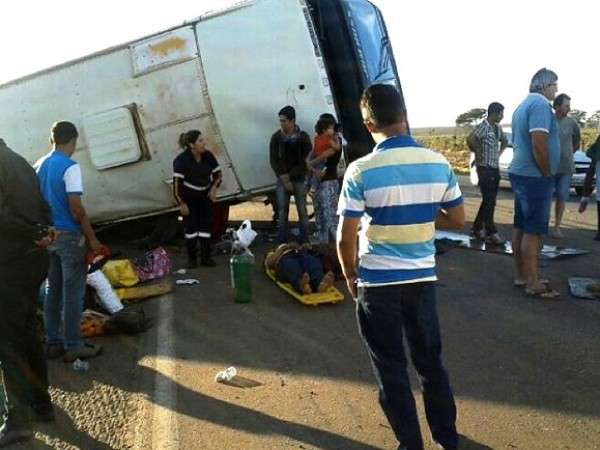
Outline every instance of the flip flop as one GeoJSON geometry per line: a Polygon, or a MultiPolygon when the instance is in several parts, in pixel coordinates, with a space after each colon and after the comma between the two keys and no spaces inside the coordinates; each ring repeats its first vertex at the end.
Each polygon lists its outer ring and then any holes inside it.
{"type": "MultiPolygon", "coordinates": [[[[516,281],[516,280],[513,282],[513,286],[519,288],[526,287],[527,283],[524,281],[516,281]]],[[[549,285],[549,280],[547,279],[540,279],[537,281],[541,284],[549,285]]]]}
{"type": "Polygon", "coordinates": [[[544,289],[536,290],[530,290],[526,289],[525,292],[527,296],[543,300],[560,300],[560,293],[557,291],[548,287],[544,289]]]}

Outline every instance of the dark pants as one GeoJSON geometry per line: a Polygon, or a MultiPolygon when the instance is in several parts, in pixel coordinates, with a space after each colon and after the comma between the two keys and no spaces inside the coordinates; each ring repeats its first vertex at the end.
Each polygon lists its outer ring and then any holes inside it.
{"type": "Polygon", "coordinates": [[[212,202],[207,195],[199,195],[194,197],[184,199],[189,209],[189,215],[183,218],[184,230],[188,258],[193,261],[197,259],[197,247],[198,239],[200,242],[201,258],[204,260],[210,257],[210,249],[212,214],[212,202]]]}
{"type": "Polygon", "coordinates": [[[482,197],[482,201],[473,226],[473,231],[479,231],[483,229],[489,234],[497,233],[497,229],[494,223],[494,216],[500,178],[499,170],[493,168],[478,166],[477,170],[479,181],[479,186],[482,197]]]}
{"type": "Polygon", "coordinates": [[[276,269],[276,278],[280,281],[291,284],[297,291],[301,293],[300,279],[304,273],[308,273],[311,281],[311,289],[316,292],[324,276],[321,262],[314,256],[301,252],[284,255],[280,260],[276,269]]]}
{"type": "Polygon", "coordinates": [[[36,313],[40,285],[47,276],[48,266],[48,258],[45,252],[36,252],[17,261],[0,265],[0,284],[2,288],[2,296],[0,300],[0,359],[6,403],[5,410],[13,424],[28,426],[30,419],[30,405],[49,403],[47,368],[42,342],[42,336],[36,313]]]}
{"type": "Polygon", "coordinates": [[[407,363],[403,343],[403,332],[407,339],[413,364],[420,378],[427,419],[433,438],[447,449],[456,449],[458,438],[455,426],[456,408],[448,377],[441,360],[441,340],[435,302],[435,285],[429,282],[410,284],[359,288],[357,307],[357,316],[360,333],[366,346],[373,366],[379,389],[380,403],[397,438],[401,444],[400,448],[410,450],[423,450],[423,445],[414,400],[406,367],[407,363]]]}

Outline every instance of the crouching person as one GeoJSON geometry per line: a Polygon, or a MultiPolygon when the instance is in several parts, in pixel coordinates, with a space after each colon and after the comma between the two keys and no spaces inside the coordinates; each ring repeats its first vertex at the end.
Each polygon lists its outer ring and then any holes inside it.
{"type": "Polygon", "coordinates": [[[85,291],[87,271],[86,255],[87,247],[94,251],[99,251],[102,246],[96,237],[82,203],[83,185],[80,166],[72,158],[77,146],[78,132],[72,122],[56,122],[51,128],[51,138],[52,150],[36,163],[42,194],[50,206],[53,221],[59,235],[56,240],[49,248],[50,263],[48,277],[48,290],[44,305],[44,317],[47,341],[47,357],[51,359],[61,357],[66,362],[95,357],[101,352],[101,347],[84,341],[81,336],[80,327],[85,291]]]}
{"type": "Polygon", "coordinates": [[[37,327],[36,308],[39,289],[47,274],[48,266],[48,256],[46,248],[54,240],[50,211],[40,192],[36,174],[26,160],[8,148],[0,138],[0,285],[2,289],[0,300],[0,366],[3,383],[5,404],[3,408],[4,422],[0,429],[0,448],[32,438],[30,420],[54,421],[53,409],[48,391],[47,369],[41,336],[37,327]]]}

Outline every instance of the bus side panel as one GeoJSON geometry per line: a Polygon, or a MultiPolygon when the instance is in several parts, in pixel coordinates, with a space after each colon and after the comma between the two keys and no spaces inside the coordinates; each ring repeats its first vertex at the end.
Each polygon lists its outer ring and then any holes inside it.
{"type": "Polygon", "coordinates": [[[200,62],[197,58],[134,77],[131,49],[121,48],[113,52],[85,59],[26,80],[0,88],[0,108],[2,115],[0,134],[9,146],[33,163],[49,149],[48,137],[51,124],[59,119],[73,121],[80,131],[77,151],[73,157],[82,165],[85,192],[84,203],[93,222],[103,222],[163,211],[176,205],[171,192],[172,160],[178,154],[177,141],[179,134],[193,128],[201,128],[211,150],[215,152],[224,170],[225,180],[220,196],[232,196],[240,190],[231,168],[208,103],[206,89],[200,62]],[[144,148],[144,157],[136,162],[100,171],[92,164],[84,122],[85,117],[120,107],[133,107],[138,123],[138,137],[144,148]]]}
{"type": "Polygon", "coordinates": [[[298,0],[259,0],[244,8],[199,22],[197,29],[198,44],[207,82],[210,98],[220,131],[244,192],[255,191],[272,186],[276,180],[269,163],[269,141],[271,136],[279,127],[277,113],[285,105],[293,105],[297,111],[297,121],[300,127],[312,135],[314,124],[320,114],[326,112],[335,113],[332,97],[327,96],[329,81],[323,75],[311,38],[302,6],[298,0]]]}

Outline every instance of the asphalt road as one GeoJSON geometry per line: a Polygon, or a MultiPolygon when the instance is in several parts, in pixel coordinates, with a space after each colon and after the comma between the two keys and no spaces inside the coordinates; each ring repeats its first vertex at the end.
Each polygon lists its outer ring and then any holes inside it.
{"type": "MultiPolygon", "coordinates": [[[[67,365],[53,361],[50,366],[53,398],[60,410],[57,425],[39,427],[35,444],[16,448],[149,449],[312,449],[342,450],[395,449],[397,445],[377,402],[377,394],[369,362],[356,331],[353,302],[349,299],[338,305],[313,308],[303,306],[276,288],[262,273],[256,264],[252,304],[240,305],[232,301],[227,256],[217,256],[218,268],[200,268],[177,278],[197,278],[201,284],[177,287],[171,295],[145,302],[144,308],[157,319],[157,326],[141,336],[102,338],[106,354],[93,362],[88,374],[74,374],[67,365]],[[239,377],[230,385],[214,383],[215,372],[232,365],[238,369],[239,377]]],[[[444,342],[444,357],[456,396],[461,449],[582,450],[600,449],[600,302],[570,299],[566,283],[568,276],[599,276],[599,243],[592,240],[596,211],[579,216],[575,199],[568,205],[564,244],[592,250],[591,255],[546,263],[542,272],[562,294],[562,301],[548,302],[526,297],[522,291],[511,286],[511,257],[452,248],[438,258],[439,273],[438,306],[444,342]]],[[[512,214],[511,192],[503,189],[500,194],[497,217],[501,230],[508,236],[512,214]]],[[[258,203],[234,207],[233,218],[267,219],[269,212],[258,203]]],[[[464,186],[469,220],[474,216],[479,199],[473,187],[464,186]]],[[[431,447],[416,378],[412,379],[427,449],[431,447]]],[[[255,247],[258,262],[269,245],[262,243],[255,247]]],[[[183,253],[174,256],[176,269],[184,265],[183,253]]]]}

